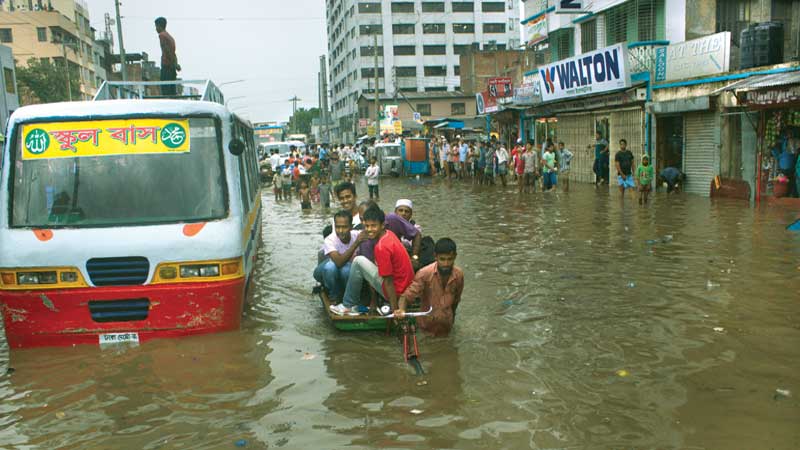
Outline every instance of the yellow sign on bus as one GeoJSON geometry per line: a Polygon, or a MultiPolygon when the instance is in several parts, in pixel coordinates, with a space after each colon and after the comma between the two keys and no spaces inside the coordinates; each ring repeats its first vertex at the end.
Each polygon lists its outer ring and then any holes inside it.
{"type": "Polygon", "coordinates": [[[189,119],[119,119],[114,120],[64,122],[28,124],[23,126],[23,147],[22,160],[60,158],[171,153],[185,153],[190,151],[189,119]]]}

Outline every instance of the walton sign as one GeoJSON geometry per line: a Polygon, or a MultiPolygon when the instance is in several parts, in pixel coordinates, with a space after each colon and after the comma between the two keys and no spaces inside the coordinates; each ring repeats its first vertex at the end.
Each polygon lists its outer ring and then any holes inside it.
{"type": "Polygon", "coordinates": [[[630,87],[630,79],[627,68],[627,58],[626,47],[623,42],[612,46],[555,62],[544,67],[539,70],[542,84],[541,92],[543,101],[551,101],[585,95],[606,92],[630,87]]]}

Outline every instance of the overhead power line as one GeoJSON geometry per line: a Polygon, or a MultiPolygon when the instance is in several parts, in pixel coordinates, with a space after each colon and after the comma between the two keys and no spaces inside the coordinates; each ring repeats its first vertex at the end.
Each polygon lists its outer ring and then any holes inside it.
{"type": "MultiPolygon", "coordinates": [[[[277,22],[294,21],[298,22],[307,21],[324,21],[325,17],[168,17],[168,21],[215,21],[219,22],[224,21],[230,21],[228,22],[239,21],[277,22]]],[[[123,16],[124,19],[135,20],[146,20],[151,21],[155,18],[148,16],[123,16]]]]}

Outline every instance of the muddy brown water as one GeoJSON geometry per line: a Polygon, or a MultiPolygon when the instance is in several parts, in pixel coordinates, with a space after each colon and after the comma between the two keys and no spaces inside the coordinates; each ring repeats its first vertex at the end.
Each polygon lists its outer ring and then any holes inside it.
{"type": "Polygon", "coordinates": [[[617,192],[598,192],[586,185],[574,185],[571,193],[517,195],[512,185],[505,190],[442,181],[389,179],[381,185],[382,205],[391,207],[399,196],[414,199],[416,217],[427,235],[455,238],[466,279],[465,295],[451,337],[420,340],[424,378],[403,362],[398,339],[377,333],[347,334],[333,330],[310,291],[320,228],[330,214],[320,212],[302,213],[298,203],[276,205],[265,195],[265,239],[256,276],[256,289],[240,332],[149,342],[138,347],[102,349],[90,346],[12,351],[0,341],[0,449],[80,448],[85,449],[201,449],[262,448],[554,449],[559,448],[800,449],[800,236],[784,229],[799,212],[782,209],[752,209],[745,203],[658,194],[650,208],[640,208],[629,198],[623,209],[617,192]]]}

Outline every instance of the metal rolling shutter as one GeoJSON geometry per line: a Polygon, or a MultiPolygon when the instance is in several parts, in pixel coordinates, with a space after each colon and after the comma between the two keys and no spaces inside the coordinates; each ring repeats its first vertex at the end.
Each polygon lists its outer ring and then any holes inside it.
{"type": "Polygon", "coordinates": [[[610,156],[610,168],[611,184],[614,185],[616,179],[615,164],[615,158],[616,154],[619,150],[619,142],[621,138],[627,141],[628,149],[634,154],[634,170],[641,161],[641,158],[644,152],[643,111],[641,108],[637,108],[616,112],[612,112],[610,116],[610,136],[609,140],[610,156]]]}
{"type": "Polygon", "coordinates": [[[688,113],[684,115],[684,128],[685,144],[683,158],[683,170],[687,177],[685,191],[707,197],[710,195],[710,183],[716,174],[719,163],[719,130],[718,115],[713,112],[703,112],[701,113],[688,113]]]}
{"type": "Polygon", "coordinates": [[[578,114],[574,115],[558,115],[557,136],[558,140],[565,142],[565,147],[571,150],[574,156],[571,165],[569,179],[581,182],[594,182],[594,175],[592,171],[594,156],[594,152],[587,150],[587,146],[594,144],[594,117],[590,114],[578,114]]]}

